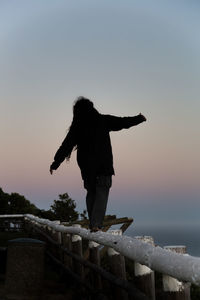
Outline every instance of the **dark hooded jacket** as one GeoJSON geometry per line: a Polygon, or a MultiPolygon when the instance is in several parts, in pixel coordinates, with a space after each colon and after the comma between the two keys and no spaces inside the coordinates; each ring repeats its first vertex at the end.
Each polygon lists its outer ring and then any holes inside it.
{"type": "Polygon", "coordinates": [[[109,115],[97,114],[93,120],[87,120],[83,126],[78,128],[71,126],[69,131],[61,146],[55,154],[54,161],[51,166],[52,169],[56,170],[66,157],[69,157],[74,147],[77,149],[77,161],[80,168],[83,180],[90,178],[94,176],[103,175],[112,175],[114,174],[112,150],[109,132],[112,131],[118,131],[122,129],[129,128],[140,123],[144,121],[144,117],[142,115],[138,115],[133,117],[120,117],[109,115]]]}

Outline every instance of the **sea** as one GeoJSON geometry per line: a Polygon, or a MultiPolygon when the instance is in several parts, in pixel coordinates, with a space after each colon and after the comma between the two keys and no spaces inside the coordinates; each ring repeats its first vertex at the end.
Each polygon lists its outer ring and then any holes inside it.
{"type": "Polygon", "coordinates": [[[193,256],[200,257],[200,225],[172,225],[146,226],[135,226],[133,224],[125,231],[124,235],[131,236],[131,237],[138,236],[153,236],[155,244],[161,247],[166,246],[186,246],[186,250],[188,254],[193,256]]]}

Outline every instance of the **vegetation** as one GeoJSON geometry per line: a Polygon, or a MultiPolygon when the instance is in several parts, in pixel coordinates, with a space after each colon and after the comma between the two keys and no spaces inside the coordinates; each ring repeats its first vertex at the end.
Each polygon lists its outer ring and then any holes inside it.
{"type": "Polygon", "coordinates": [[[0,214],[23,214],[28,213],[44,218],[51,220],[58,220],[66,222],[72,222],[78,220],[79,216],[82,218],[86,218],[86,211],[80,214],[76,211],[76,205],[75,201],[71,199],[67,193],[60,194],[58,200],[54,200],[49,210],[42,210],[37,207],[23,196],[17,193],[10,193],[12,194],[5,193],[0,187],[0,214]]]}
{"type": "Polygon", "coordinates": [[[10,194],[4,193],[2,189],[0,187],[0,214],[20,214],[29,213],[37,215],[39,214],[40,210],[33,204],[23,196],[17,193],[12,193],[10,194]]]}
{"type": "Polygon", "coordinates": [[[79,215],[77,211],[75,210],[76,206],[75,201],[71,199],[67,193],[60,195],[59,196],[59,200],[54,200],[54,204],[50,206],[53,213],[56,218],[62,221],[66,221],[70,222],[75,221],[78,219],[79,215]]]}

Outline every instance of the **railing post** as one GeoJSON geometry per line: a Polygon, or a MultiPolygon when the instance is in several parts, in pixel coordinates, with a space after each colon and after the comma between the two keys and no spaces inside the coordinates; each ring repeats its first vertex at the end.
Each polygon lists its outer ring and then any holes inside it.
{"type": "MultiPolygon", "coordinates": [[[[74,234],[72,236],[72,252],[73,252],[81,257],[82,257],[82,240],[81,236],[74,234]]],[[[82,264],[74,259],[73,260],[73,268],[74,272],[78,274],[83,280],[84,277],[84,270],[82,264]]],[[[80,227],[82,226],[78,224],[74,224],[73,227],[80,227]]]]}
{"type": "Polygon", "coordinates": [[[28,238],[31,234],[31,229],[32,231],[31,225],[31,221],[26,217],[24,217],[24,230],[28,236],[28,238]]]}
{"type": "MultiPolygon", "coordinates": [[[[61,245],[62,243],[62,239],[61,232],[58,231],[53,228],[52,231],[52,236],[55,241],[61,245]]],[[[61,249],[54,245],[53,247],[54,249],[53,248],[53,253],[58,259],[62,261],[62,253],[61,249]]],[[[54,221],[51,222],[56,225],[60,225],[60,220],[56,220],[54,221]]]]}
{"type": "Polygon", "coordinates": [[[24,217],[24,230],[27,234],[29,231],[29,229],[27,217],[24,217]]]}
{"type": "MultiPolygon", "coordinates": [[[[125,280],[126,280],[126,276],[125,261],[124,256],[123,256],[112,248],[108,248],[108,254],[110,265],[111,273],[112,273],[116,276],[125,280]]],[[[117,300],[127,300],[128,298],[127,292],[124,290],[120,288],[115,286],[114,289],[114,299],[117,300]]],[[[115,235],[122,235],[122,230],[118,229],[119,230],[109,230],[108,233],[115,235]]]]}
{"type": "MultiPolygon", "coordinates": [[[[153,271],[148,267],[137,262],[134,263],[135,278],[135,282],[137,287],[146,295],[152,300],[155,300],[155,278],[154,271],[153,271]]],[[[135,238],[139,239],[140,240],[152,244],[150,245],[154,245],[154,241],[152,237],[150,236],[136,236],[135,238]]]]}
{"type": "MultiPolygon", "coordinates": [[[[50,253],[54,254],[55,252],[55,248],[53,244],[47,239],[47,248],[50,253]]],[[[49,237],[53,239],[53,231],[51,227],[47,225],[46,228],[46,233],[49,237]]]]}
{"type": "MultiPolygon", "coordinates": [[[[180,282],[179,280],[170,276],[163,274],[163,284],[164,296],[164,300],[190,300],[190,288],[191,284],[189,283],[180,282]]],[[[184,246],[165,246],[164,249],[178,253],[186,255],[186,247],[184,246]]]]}
{"type": "Polygon", "coordinates": [[[42,224],[38,222],[36,222],[35,225],[36,228],[37,228],[37,226],[40,231],[41,232],[37,232],[37,229],[36,230],[37,236],[38,237],[42,240],[45,240],[46,243],[46,240],[43,235],[43,234],[41,233],[46,231],[46,225],[42,224]]]}
{"type": "MultiPolygon", "coordinates": [[[[89,241],[89,258],[90,262],[91,262],[99,266],[100,266],[100,257],[99,244],[93,241],[89,241]]],[[[100,290],[102,287],[101,277],[98,273],[91,271],[90,272],[90,276],[93,287],[100,290]]]]}
{"type": "Polygon", "coordinates": [[[34,220],[30,220],[29,224],[30,226],[30,232],[29,230],[30,236],[31,238],[35,238],[35,236],[36,236],[34,227],[36,223],[34,220]]]}
{"type": "MultiPolygon", "coordinates": [[[[53,236],[54,240],[58,242],[60,245],[62,241],[61,235],[61,232],[55,230],[55,229],[51,230],[53,231],[53,236]]],[[[51,221],[56,225],[60,225],[60,220],[55,220],[57,221],[51,221]]]]}
{"type": "MultiPolygon", "coordinates": [[[[62,233],[62,235],[63,247],[70,251],[72,251],[72,245],[71,234],[66,233],[62,233]]],[[[72,258],[64,252],[63,257],[64,266],[65,264],[70,270],[72,267],[72,258]]]]}

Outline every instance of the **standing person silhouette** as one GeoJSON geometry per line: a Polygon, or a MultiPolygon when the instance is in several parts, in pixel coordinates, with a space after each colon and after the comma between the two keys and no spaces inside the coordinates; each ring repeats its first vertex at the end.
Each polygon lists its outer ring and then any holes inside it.
{"type": "Polygon", "coordinates": [[[114,175],[113,160],[112,150],[109,132],[112,131],[117,131],[134,126],[146,121],[146,118],[141,114],[131,117],[120,117],[100,114],[94,107],[93,103],[88,99],[83,97],[79,97],[73,107],[73,119],[67,135],[55,155],[54,160],[50,167],[50,173],[53,174],[53,170],[56,170],[65,159],[69,160],[73,149],[77,149],[77,162],[80,168],[82,177],[84,183],[84,187],[87,191],[86,202],[89,219],[89,228],[94,232],[101,230],[106,210],[109,192],[109,190],[112,184],[112,175],[114,175]]]}

